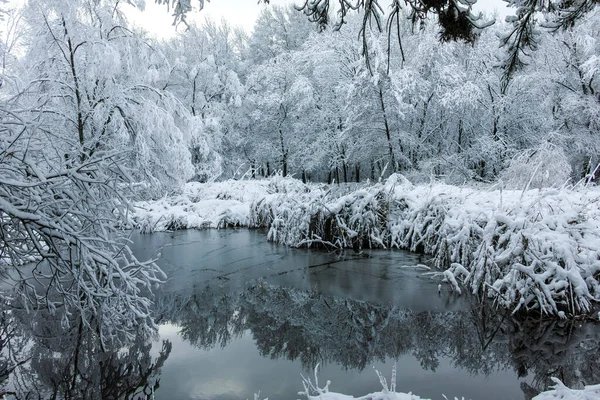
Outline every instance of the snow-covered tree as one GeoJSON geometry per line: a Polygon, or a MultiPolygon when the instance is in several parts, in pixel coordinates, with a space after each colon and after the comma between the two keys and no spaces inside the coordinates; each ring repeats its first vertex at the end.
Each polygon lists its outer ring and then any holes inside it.
{"type": "Polygon", "coordinates": [[[310,133],[310,127],[305,125],[305,116],[309,115],[314,103],[314,91],[310,82],[302,72],[301,67],[294,53],[285,53],[258,66],[255,72],[248,79],[248,100],[253,111],[249,114],[253,121],[252,134],[252,140],[257,141],[261,144],[262,161],[276,161],[277,168],[281,169],[284,177],[290,172],[290,156],[297,152],[302,152],[309,142],[305,129],[310,133]]]}
{"type": "Polygon", "coordinates": [[[57,148],[64,159],[62,163],[67,166],[75,159],[85,160],[99,150],[118,150],[129,148],[133,150],[127,166],[134,180],[150,184],[153,193],[176,190],[191,177],[192,168],[186,142],[193,124],[187,111],[177,99],[155,86],[166,66],[163,59],[144,38],[132,33],[123,25],[124,21],[113,16],[112,10],[107,4],[83,1],[81,5],[77,2],[35,3],[28,11],[31,34],[36,37],[25,56],[29,71],[22,79],[24,88],[20,101],[25,107],[44,111],[38,115],[39,124],[54,132],[59,125],[62,131],[54,133],[65,140],[65,148],[57,148]]]}
{"type": "Polygon", "coordinates": [[[227,165],[233,157],[223,158],[221,152],[228,152],[229,157],[233,155],[238,137],[239,126],[243,125],[239,113],[245,88],[240,77],[244,69],[241,56],[245,49],[246,37],[242,31],[232,28],[224,20],[219,24],[207,19],[202,26],[190,25],[189,29],[178,38],[166,43],[165,52],[171,63],[171,69],[164,88],[175,95],[185,106],[192,116],[196,128],[191,132],[189,146],[195,171],[194,179],[202,181],[216,178],[230,169],[227,165]]]}
{"type": "Polygon", "coordinates": [[[129,250],[128,241],[119,229],[126,223],[132,184],[140,183],[152,193],[175,189],[190,176],[191,170],[184,134],[188,122],[176,99],[152,86],[162,63],[147,43],[127,29],[114,4],[94,1],[66,2],[49,0],[32,4],[26,13],[31,43],[22,57],[25,73],[10,81],[0,105],[0,264],[16,289],[3,295],[20,301],[27,308],[46,307],[60,318],[66,330],[71,324],[70,316],[77,314],[82,325],[97,324],[100,340],[107,342],[130,333],[131,328],[149,333],[154,326],[150,312],[151,299],[142,292],[165,277],[153,262],[139,262],[129,250]]]}

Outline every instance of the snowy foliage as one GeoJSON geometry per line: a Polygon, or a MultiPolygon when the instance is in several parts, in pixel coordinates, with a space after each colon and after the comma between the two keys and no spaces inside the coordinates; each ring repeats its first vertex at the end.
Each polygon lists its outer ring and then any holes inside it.
{"type": "Polygon", "coordinates": [[[186,181],[191,169],[184,134],[186,116],[177,113],[178,103],[173,97],[153,87],[160,60],[143,39],[122,26],[123,20],[118,8],[108,2],[62,2],[49,0],[29,5],[23,12],[23,19],[30,27],[23,35],[34,38],[27,47],[21,48],[19,79],[10,79],[0,100],[0,261],[3,277],[13,289],[3,291],[3,299],[28,310],[45,309],[57,316],[65,330],[77,326],[95,329],[102,344],[124,340],[135,331],[148,335],[155,328],[151,314],[150,288],[164,279],[164,275],[154,262],[137,260],[129,250],[127,236],[122,230],[126,223],[130,199],[139,194],[174,189],[186,181]]]}
{"type": "Polygon", "coordinates": [[[28,22],[33,26],[31,34],[36,37],[23,60],[28,66],[28,72],[23,78],[25,88],[18,98],[21,105],[38,110],[37,122],[54,137],[68,143],[57,149],[70,159],[92,155],[98,150],[117,151],[127,148],[133,150],[124,167],[129,167],[129,173],[135,180],[146,182],[152,193],[176,190],[192,176],[192,167],[187,142],[191,125],[189,116],[175,97],[155,87],[156,79],[169,68],[147,41],[119,25],[121,21],[113,16],[107,6],[101,3],[80,4],[73,2],[32,5],[27,11],[28,22]]]}
{"type": "MultiPolygon", "coordinates": [[[[318,372],[318,364],[314,372],[314,382],[309,378],[303,377],[303,381],[304,391],[298,394],[306,396],[307,400],[394,400],[427,400],[411,393],[396,392],[396,367],[394,366],[392,373],[391,381],[388,387],[386,379],[378,370],[376,372],[383,387],[383,391],[373,393],[358,397],[349,396],[338,393],[332,392],[329,389],[331,382],[327,381],[324,387],[319,387],[318,372]]],[[[460,400],[455,397],[454,400],[460,400]]]]}
{"type": "MultiPolygon", "coordinates": [[[[440,185],[413,187],[393,174],[387,182],[358,190],[344,196],[329,196],[320,190],[312,195],[300,195],[284,198],[268,199],[253,206],[256,214],[266,214],[262,209],[270,207],[271,220],[263,221],[270,227],[269,239],[290,245],[324,243],[337,247],[398,247],[432,255],[434,264],[445,271],[446,279],[459,290],[455,276],[474,294],[484,294],[492,298],[500,305],[517,311],[522,308],[556,316],[562,310],[571,315],[590,312],[593,302],[600,300],[599,271],[600,266],[598,229],[600,221],[597,204],[599,194],[597,189],[566,191],[497,191],[486,192],[440,185]]],[[[257,222],[251,219],[251,226],[257,222]]]]}
{"type": "Polygon", "coordinates": [[[549,143],[542,143],[538,148],[525,150],[520,154],[516,155],[510,162],[508,167],[502,172],[501,177],[503,183],[505,183],[507,188],[514,189],[521,189],[526,190],[532,188],[560,187],[565,185],[569,182],[571,174],[571,167],[565,154],[563,149],[549,143]]]}
{"type": "Polygon", "coordinates": [[[579,390],[574,389],[570,389],[563,384],[558,378],[551,378],[555,383],[554,389],[542,393],[532,399],[533,400],[559,400],[557,399],[566,400],[590,400],[597,399],[600,395],[600,385],[587,386],[583,389],[579,390]]]}
{"type": "Polygon", "coordinates": [[[458,292],[466,288],[471,293],[492,298],[498,305],[516,312],[528,311],[555,316],[565,315],[572,316],[591,312],[600,297],[600,214],[598,206],[599,192],[597,188],[531,190],[471,189],[438,184],[414,186],[400,175],[392,175],[388,180],[374,185],[364,185],[356,188],[303,184],[297,180],[278,178],[268,181],[243,181],[189,186],[184,196],[139,205],[133,218],[134,223],[145,231],[199,227],[245,226],[268,229],[268,240],[292,246],[317,246],[329,248],[400,248],[431,255],[433,264],[443,272],[442,277],[458,292]]]}
{"type": "MultiPolygon", "coordinates": [[[[325,29],[318,37],[306,19],[289,7],[264,10],[251,37],[238,29],[208,21],[173,41],[157,42],[130,28],[118,0],[30,1],[21,14],[6,14],[9,30],[1,37],[2,67],[0,106],[0,263],[18,290],[16,297],[67,316],[74,308],[85,321],[100,318],[106,339],[132,325],[151,330],[150,299],[141,293],[164,277],[154,263],[137,261],[129,252],[123,230],[129,222],[146,232],[181,228],[245,226],[268,229],[269,240],[295,246],[403,248],[429,254],[451,287],[490,297],[499,305],[515,311],[535,311],[545,315],[570,316],[591,312],[600,295],[598,190],[592,186],[600,174],[600,113],[598,4],[585,0],[564,4],[551,26],[587,15],[569,30],[544,36],[524,19],[533,16],[535,2],[510,2],[527,6],[507,25],[488,28],[472,43],[440,44],[438,30],[429,23],[416,31],[395,2],[396,30],[386,35],[364,28],[370,12],[347,19],[341,33],[325,29]],[[435,184],[414,186],[396,173],[401,172],[421,183],[439,178],[451,183],[500,181],[493,191],[435,184]],[[526,32],[525,46],[539,49],[521,66],[522,48],[512,35],[526,32]],[[508,44],[513,56],[502,72],[498,36],[508,44]],[[304,181],[345,182],[340,187],[306,183],[285,177],[294,175],[304,181]],[[230,176],[270,180],[213,182],[230,176]],[[389,40],[402,42],[401,50],[389,52],[389,40]],[[133,199],[139,200],[134,215],[129,215],[129,203],[133,199]],[[506,75],[521,67],[507,86],[506,75]],[[580,186],[568,190],[562,187],[568,181],[580,186]],[[578,5],[582,15],[568,14],[578,5]]],[[[182,22],[192,2],[173,1],[175,22],[182,22]]],[[[455,5],[437,11],[441,24],[450,21],[455,5]]],[[[472,31],[443,33],[463,35],[470,40],[472,31]]],[[[143,0],[126,2],[142,7],[143,0]]]]}
{"type": "MultiPolygon", "coordinates": [[[[304,378],[303,383],[306,391],[298,393],[305,394],[308,400],[428,400],[412,394],[413,393],[401,393],[394,390],[388,390],[385,380],[377,370],[377,373],[382,383],[384,390],[380,392],[373,393],[358,397],[355,397],[329,391],[330,380],[323,388],[319,388],[318,383],[317,370],[315,370],[315,381],[314,385],[310,379],[304,378]],[[315,393],[311,396],[309,393],[315,393]]],[[[581,390],[571,389],[567,388],[558,378],[552,378],[555,383],[554,389],[542,393],[532,398],[532,400],[592,400],[597,399],[600,394],[600,385],[588,386],[581,390]]],[[[453,400],[459,400],[457,397],[453,400]]],[[[394,368],[393,374],[396,373],[394,368]]],[[[442,397],[447,400],[446,396],[442,397]]]]}
{"type": "Polygon", "coordinates": [[[126,176],[119,166],[127,154],[98,151],[87,159],[74,161],[68,168],[57,164],[52,152],[48,152],[45,132],[32,127],[23,115],[3,109],[0,115],[2,122],[0,147],[0,268],[5,279],[14,285],[15,290],[4,293],[5,297],[18,301],[27,309],[45,307],[61,316],[65,329],[71,324],[69,316],[75,313],[82,316],[83,323],[88,324],[91,316],[100,322],[100,340],[109,341],[133,328],[147,330],[154,326],[150,313],[151,300],[141,292],[165,278],[160,269],[152,262],[140,262],[129,251],[126,238],[119,233],[119,225],[125,221],[128,210],[126,196],[126,176]]]}
{"type": "Polygon", "coordinates": [[[253,182],[228,180],[222,182],[205,184],[195,183],[188,183],[181,195],[166,197],[153,201],[138,202],[131,217],[133,225],[144,232],[184,229],[217,228],[247,226],[251,203],[257,198],[263,198],[269,191],[274,182],[266,180],[253,182]]]}

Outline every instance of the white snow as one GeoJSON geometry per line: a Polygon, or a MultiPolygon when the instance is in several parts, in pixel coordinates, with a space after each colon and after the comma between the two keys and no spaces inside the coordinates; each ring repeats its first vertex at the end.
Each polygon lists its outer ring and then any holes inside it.
{"type": "Polygon", "coordinates": [[[132,217],[134,225],[144,232],[160,231],[182,229],[196,229],[247,226],[250,206],[255,199],[262,198],[268,194],[273,183],[267,180],[255,181],[231,181],[201,184],[196,182],[187,183],[181,195],[166,197],[153,201],[137,202],[132,217]]]}
{"type": "Polygon", "coordinates": [[[553,389],[542,393],[534,397],[532,400],[596,400],[600,398],[600,385],[586,386],[581,390],[568,389],[558,378],[551,378],[555,383],[553,389]]]}
{"type": "MultiPolygon", "coordinates": [[[[376,371],[384,390],[357,397],[329,391],[329,387],[331,383],[329,380],[323,388],[319,387],[318,378],[318,364],[314,373],[314,384],[311,379],[303,377],[303,381],[304,391],[297,393],[302,396],[305,396],[307,400],[434,400],[420,397],[410,392],[406,393],[396,391],[396,370],[394,366],[389,387],[385,377],[378,371],[376,371]]],[[[600,385],[586,386],[582,390],[570,389],[563,384],[559,379],[552,377],[552,380],[555,384],[552,389],[539,394],[531,399],[534,400],[595,400],[600,398],[600,385]]],[[[439,400],[452,400],[442,394],[439,400]]],[[[453,400],[459,400],[455,396],[453,400]]],[[[460,400],[466,400],[463,396],[460,400]]]]}
{"type": "Polygon", "coordinates": [[[600,300],[600,187],[582,187],[567,189],[504,190],[500,187],[482,188],[457,187],[443,184],[413,185],[402,176],[394,174],[384,182],[356,186],[304,184],[295,179],[275,177],[268,180],[234,181],[202,184],[189,183],[182,195],[138,204],[132,219],[135,226],[146,232],[173,229],[243,226],[268,229],[268,240],[292,246],[359,247],[400,248],[431,255],[434,266],[443,271],[444,280],[457,292],[464,290],[493,298],[496,303],[515,312],[532,311],[563,318],[593,312],[594,304],[600,300]]]}
{"type": "MultiPolygon", "coordinates": [[[[581,390],[570,389],[565,386],[557,378],[552,378],[556,384],[553,389],[542,393],[532,398],[532,400],[596,400],[600,398],[600,385],[587,386],[581,390]]],[[[420,397],[411,393],[393,392],[377,392],[358,397],[351,396],[329,391],[307,396],[307,400],[434,400],[420,397]]],[[[442,395],[439,400],[451,400],[442,395]]],[[[454,397],[454,400],[459,400],[458,398],[454,397]]],[[[464,397],[462,400],[466,400],[464,397]]]]}

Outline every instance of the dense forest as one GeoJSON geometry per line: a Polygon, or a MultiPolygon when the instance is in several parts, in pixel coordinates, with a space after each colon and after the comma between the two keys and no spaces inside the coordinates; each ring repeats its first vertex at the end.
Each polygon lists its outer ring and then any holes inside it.
{"type": "Polygon", "coordinates": [[[318,30],[300,11],[278,6],[263,9],[251,34],[222,22],[209,21],[189,28],[170,41],[157,41],[129,27],[124,14],[107,2],[45,2],[37,2],[20,11],[7,12],[3,61],[3,98],[36,123],[36,128],[52,132],[53,159],[46,162],[67,166],[101,151],[133,151],[127,162],[133,180],[155,195],[179,190],[186,181],[251,176],[269,176],[276,172],[307,180],[345,182],[372,179],[398,171],[417,181],[441,178],[448,182],[491,181],[501,180],[516,187],[532,177],[538,186],[558,185],[592,177],[599,162],[600,95],[598,91],[598,13],[596,9],[571,29],[556,31],[539,28],[536,50],[521,56],[524,65],[506,83],[504,77],[509,48],[499,46],[512,25],[500,21],[476,34],[476,41],[441,43],[439,27],[433,20],[414,25],[405,14],[398,22],[398,29],[379,33],[375,28],[358,41],[364,23],[360,15],[349,15],[343,28],[318,30]]]}

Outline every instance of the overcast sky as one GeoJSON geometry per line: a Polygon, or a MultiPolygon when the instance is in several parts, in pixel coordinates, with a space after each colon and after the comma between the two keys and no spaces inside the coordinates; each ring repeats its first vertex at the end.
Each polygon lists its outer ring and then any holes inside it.
{"type": "MultiPolygon", "coordinates": [[[[194,12],[190,13],[188,20],[202,22],[206,16],[218,21],[224,18],[232,25],[242,26],[247,32],[251,32],[255,21],[260,11],[266,6],[262,4],[257,4],[257,0],[215,0],[205,3],[205,8],[201,12],[197,12],[199,1],[193,0],[194,12]]],[[[176,29],[172,24],[171,14],[164,5],[159,6],[152,0],[146,0],[146,7],[144,11],[131,8],[128,14],[132,22],[159,37],[168,38],[176,35],[176,29]]],[[[479,0],[473,8],[477,11],[482,11],[491,14],[497,11],[499,20],[509,14],[514,14],[513,9],[507,8],[505,2],[501,0],[479,0]]],[[[272,5],[281,5],[293,3],[293,0],[271,0],[272,5]]],[[[186,29],[183,25],[178,29],[186,29]]]]}

